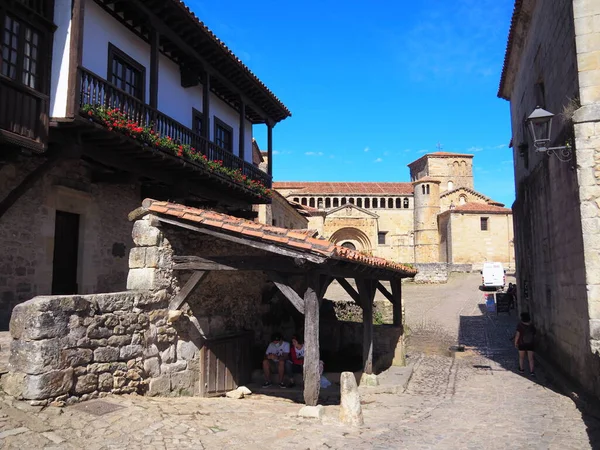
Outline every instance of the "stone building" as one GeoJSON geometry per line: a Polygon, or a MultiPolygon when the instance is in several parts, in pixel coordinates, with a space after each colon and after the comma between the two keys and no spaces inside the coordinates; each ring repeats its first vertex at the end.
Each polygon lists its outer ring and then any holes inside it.
{"type": "Polygon", "coordinates": [[[270,202],[271,164],[262,171],[253,164],[252,127],[259,124],[267,125],[267,154],[272,152],[272,127],[291,114],[283,104],[180,0],[157,2],[122,2],[83,0],[64,1],[42,0],[3,2],[0,11],[2,57],[0,61],[0,290],[0,327],[6,327],[13,306],[34,296],[52,294],[88,294],[126,289],[129,252],[133,245],[127,215],[144,198],[169,199],[242,217],[257,218],[251,205],[270,202]]]}
{"type": "Polygon", "coordinates": [[[333,245],[325,239],[312,237],[309,233],[270,226],[207,210],[148,199],[128,216],[133,222],[133,246],[129,256],[128,291],[104,294],[40,296],[15,306],[10,325],[12,340],[8,374],[3,375],[1,381],[4,392],[37,405],[73,403],[109,394],[136,393],[154,395],[218,395],[247,383],[253,369],[261,364],[271,333],[283,330],[287,336],[303,331],[306,344],[303,379],[304,400],[309,405],[317,404],[320,387],[319,360],[323,355],[343,354],[347,349],[358,349],[358,368],[349,365],[355,363],[345,358],[340,370],[358,370],[368,375],[404,363],[404,336],[401,280],[415,275],[415,269],[333,245]],[[344,281],[347,293],[362,309],[362,323],[342,323],[326,312],[323,295],[334,278],[344,281]],[[373,319],[373,299],[377,289],[392,303],[393,324],[375,326],[373,319]],[[348,283],[354,280],[356,289],[348,283]]]}
{"type": "Polygon", "coordinates": [[[418,264],[421,273],[426,273],[424,265],[442,263],[453,265],[466,265],[466,270],[477,269],[486,261],[500,261],[508,268],[514,265],[512,242],[513,238],[511,210],[474,190],[472,165],[473,155],[438,152],[425,155],[409,165],[411,182],[367,183],[339,182],[274,182],[274,189],[291,201],[305,206],[310,214],[309,226],[334,243],[392,260],[418,264]]]}
{"type": "Polygon", "coordinates": [[[559,0],[548,2],[528,0],[517,0],[515,4],[498,96],[510,101],[516,189],[516,200],[514,204],[516,260],[521,310],[529,310],[540,333],[539,346],[542,351],[589,391],[600,395],[600,260],[598,256],[600,248],[600,173],[598,169],[600,158],[600,2],[585,0],[559,0]],[[526,120],[537,106],[555,114],[547,143],[534,142],[526,127],[526,120]]]}

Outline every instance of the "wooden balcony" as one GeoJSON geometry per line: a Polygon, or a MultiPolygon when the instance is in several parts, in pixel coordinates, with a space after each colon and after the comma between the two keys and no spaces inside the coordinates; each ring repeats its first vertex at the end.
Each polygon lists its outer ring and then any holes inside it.
{"type": "Polygon", "coordinates": [[[42,151],[47,147],[48,127],[48,97],[22,84],[0,75],[0,140],[5,142],[36,151],[42,151]]]}
{"type": "MultiPolygon", "coordinates": [[[[267,188],[271,189],[271,177],[256,167],[201,136],[177,121],[144,103],[95,74],[84,68],[79,68],[79,98],[80,114],[89,120],[95,115],[89,113],[90,107],[94,111],[114,111],[118,108],[119,115],[140,127],[152,131],[153,135],[170,138],[176,145],[191,149],[204,157],[205,162],[220,161],[223,168],[238,171],[240,176],[260,183],[267,188]]],[[[132,150],[120,151],[120,155],[131,154],[149,164],[154,157],[156,163],[154,169],[168,171],[184,168],[190,173],[190,177],[198,181],[215,180],[231,185],[237,190],[242,189],[252,202],[264,203],[269,201],[245,183],[231,178],[221,171],[211,170],[211,165],[202,161],[190,159],[188,155],[175,153],[166,149],[150,145],[139,138],[125,137],[121,132],[112,130],[105,126],[102,131],[112,143],[105,146],[114,148],[115,139],[119,140],[121,148],[125,138],[132,150]]]]}

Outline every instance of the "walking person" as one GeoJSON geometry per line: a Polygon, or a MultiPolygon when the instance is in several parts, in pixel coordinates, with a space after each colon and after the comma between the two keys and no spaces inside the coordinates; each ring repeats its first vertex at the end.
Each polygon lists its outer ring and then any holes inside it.
{"type": "Polygon", "coordinates": [[[521,320],[517,327],[516,334],[515,333],[514,343],[519,352],[519,370],[522,374],[524,371],[524,364],[525,356],[527,355],[529,364],[530,376],[535,377],[534,362],[535,338],[536,330],[534,326],[531,322],[531,318],[529,313],[525,312],[521,314],[521,320]]]}

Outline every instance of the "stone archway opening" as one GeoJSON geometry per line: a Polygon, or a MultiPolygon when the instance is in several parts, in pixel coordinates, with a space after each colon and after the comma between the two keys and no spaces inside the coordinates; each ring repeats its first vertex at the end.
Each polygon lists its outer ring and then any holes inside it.
{"type": "Polygon", "coordinates": [[[343,243],[342,242],[341,246],[347,248],[348,248],[352,250],[356,250],[356,246],[351,242],[349,241],[347,241],[343,243]]]}
{"type": "Polygon", "coordinates": [[[372,247],[371,242],[367,235],[362,231],[356,228],[348,227],[337,230],[329,239],[333,244],[339,245],[359,251],[371,252],[372,247]],[[348,245],[354,246],[352,248],[348,245]]]}

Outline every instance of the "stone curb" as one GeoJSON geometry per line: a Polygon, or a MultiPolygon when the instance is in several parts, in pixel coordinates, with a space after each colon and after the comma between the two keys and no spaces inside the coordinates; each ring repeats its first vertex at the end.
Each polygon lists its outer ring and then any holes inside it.
{"type": "Polygon", "coordinates": [[[404,393],[412,376],[414,368],[414,364],[410,364],[402,367],[395,367],[393,366],[378,376],[380,383],[378,386],[359,386],[358,390],[361,395],[368,394],[400,394],[404,393]],[[393,380],[390,380],[391,377],[397,378],[393,380]]]}

